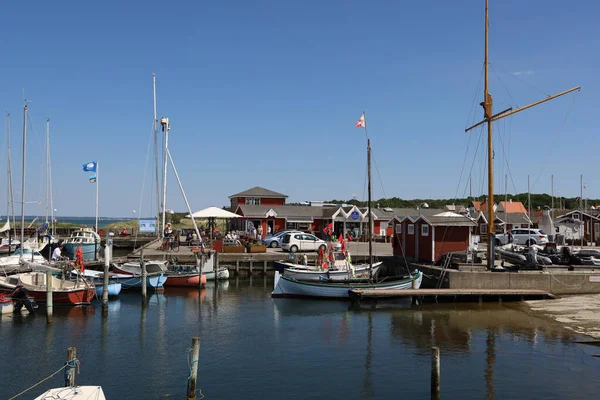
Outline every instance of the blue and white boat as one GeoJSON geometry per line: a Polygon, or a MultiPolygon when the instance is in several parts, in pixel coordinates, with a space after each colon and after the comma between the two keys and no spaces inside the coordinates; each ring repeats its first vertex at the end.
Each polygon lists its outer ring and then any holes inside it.
{"type": "MultiPolygon", "coordinates": [[[[87,280],[92,282],[95,284],[96,294],[98,297],[102,297],[103,291],[104,273],[101,271],[90,270],[86,270],[82,273],[77,270],[73,270],[71,273],[73,279],[77,279],[78,272],[82,276],[87,280]]],[[[122,288],[122,284],[114,277],[115,274],[109,274],[108,293],[109,297],[118,296],[122,288]]]]}
{"type": "Polygon", "coordinates": [[[82,228],[73,232],[70,237],[63,242],[65,255],[71,259],[75,259],[75,253],[78,247],[82,247],[83,256],[84,260],[92,260],[96,258],[96,252],[100,249],[101,243],[100,236],[93,230],[89,228],[82,228]]]}
{"type": "MultiPolygon", "coordinates": [[[[124,274],[114,274],[114,276],[124,289],[142,289],[142,280],[141,276],[137,276],[124,274]]],[[[165,283],[167,279],[167,275],[163,273],[153,274],[147,275],[146,280],[146,287],[149,289],[162,290],[165,283]]]]}

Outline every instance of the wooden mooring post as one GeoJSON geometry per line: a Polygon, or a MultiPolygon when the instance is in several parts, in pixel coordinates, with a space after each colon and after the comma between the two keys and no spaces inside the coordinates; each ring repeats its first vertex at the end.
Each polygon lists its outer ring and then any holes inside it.
{"type": "Polygon", "coordinates": [[[440,400],[440,351],[438,347],[432,347],[431,372],[431,400],[440,400]]]}
{"type": "Polygon", "coordinates": [[[142,247],[141,252],[141,263],[140,261],[141,269],[141,279],[142,301],[142,306],[145,307],[147,302],[147,274],[145,262],[143,255],[143,251],[144,249],[142,247]]]}
{"type": "Polygon", "coordinates": [[[218,278],[219,260],[219,253],[217,252],[214,253],[213,268],[215,284],[218,282],[218,278]]]}
{"type": "Polygon", "coordinates": [[[49,269],[47,272],[46,270],[46,309],[47,323],[52,323],[53,315],[53,305],[52,282],[52,273],[49,269]]]}
{"type": "Polygon", "coordinates": [[[192,348],[191,352],[192,354],[189,367],[190,371],[187,382],[187,394],[186,396],[187,400],[195,400],[197,399],[196,395],[197,379],[198,364],[200,345],[200,337],[192,337],[192,348]]]}
{"type": "Polygon", "coordinates": [[[111,249],[107,242],[105,246],[104,259],[103,280],[103,284],[102,301],[103,311],[108,311],[108,296],[109,274],[109,270],[111,254],[111,249]]]}
{"type": "Polygon", "coordinates": [[[69,347],[67,350],[67,358],[65,366],[65,387],[75,387],[75,376],[77,369],[78,363],[76,357],[76,347],[69,347]]]}

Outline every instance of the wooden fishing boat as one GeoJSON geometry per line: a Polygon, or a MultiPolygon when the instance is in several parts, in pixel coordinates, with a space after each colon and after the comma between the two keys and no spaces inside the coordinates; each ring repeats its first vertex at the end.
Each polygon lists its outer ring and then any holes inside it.
{"type": "Polygon", "coordinates": [[[422,280],[422,273],[417,270],[411,276],[407,276],[402,279],[379,282],[371,282],[367,279],[354,279],[341,282],[335,282],[327,280],[321,281],[300,281],[290,277],[282,276],[277,271],[275,274],[275,288],[272,293],[272,297],[302,297],[311,298],[344,299],[349,298],[349,291],[356,289],[381,290],[416,289],[420,287],[422,280]]]}
{"type": "MultiPolygon", "coordinates": [[[[142,270],[140,262],[126,262],[128,263],[119,264],[113,263],[111,266],[113,271],[120,274],[135,275],[142,275],[142,270]]],[[[167,263],[164,261],[146,261],[145,264],[147,274],[165,273],[169,271],[168,270],[167,263]]]]}
{"type": "MultiPolygon", "coordinates": [[[[96,293],[93,283],[83,279],[77,281],[63,280],[53,276],[52,279],[53,304],[70,305],[81,305],[90,304],[96,293]]],[[[27,289],[31,297],[38,303],[46,303],[46,273],[34,272],[29,272],[2,277],[0,275],[0,290],[12,292],[19,284],[27,289]]]]}
{"type": "MultiPolygon", "coordinates": [[[[330,268],[325,270],[319,269],[315,266],[311,267],[304,266],[300,264],[287,263],[283,262],[278,262],[280,268],[283,267],[283,275],[297,280],[312,281],[320,281],[324,279],[328,279],[334,281],[344,281],[352,277],[361,278],[369,277],[369,265],[365,264],[357,266],[352,266],[336,269],[338,268],[330,268]]],[[[377,262],[372,265],[373,276],[376,276],[380,266],[382,265],[382,262],[377,262]]]]}
{"type": "Polygon", "coordinates": [[[67,256],[72,259],[75,258],[75,254],[78,247],[81,246],[84,260],[92,260],[96,258],[96,253],[100,248],[100,236],[93,230],[89,228],[82,228],[73,232],[69,238],[64,241],[63,246],[64,251],[67,256]]]}

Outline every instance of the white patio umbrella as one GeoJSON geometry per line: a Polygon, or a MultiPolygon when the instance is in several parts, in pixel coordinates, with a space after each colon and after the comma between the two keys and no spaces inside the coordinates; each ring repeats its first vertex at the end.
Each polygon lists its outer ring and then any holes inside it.
{"type": "MultiPolygon", "coordinates": [[[[220,208],[214,206],[192,213],[193,217],[198,219],[205,218],[221,218],[225,219],[234,218],[238,218],[241,216],[239,215],[220,208]]],[[[187,214],[186,218],[191,218],[191,214],[187,214]]]]}
{"type": "MultiPolygon", "coordinates": [[[[241,216],[239,215],[220,208],[214,206],[195,212],[192,214],[195,219],[209,219],[209,226],[214,226],[214,219],[227,219],[238,218],[241,216]]],[[[210,238],[212,242],[212,229],[210,229],[210,238]]],[[[186,218],[191,218],[191,214],[187,214],[186,218]]]]}

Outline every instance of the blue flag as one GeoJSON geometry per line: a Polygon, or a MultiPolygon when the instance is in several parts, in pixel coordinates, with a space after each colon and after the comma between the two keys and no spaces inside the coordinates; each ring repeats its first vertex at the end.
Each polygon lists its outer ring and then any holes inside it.
{"type": "Polygon", "coordinates": [[[89,177],[89,183],[95,183],[96,181],[96,174],[95,174],[89,177]]]}
{"type": "Polygon", "coordinates": [[[95,172],[96,172],[97,163],[98,162],[94,161],[84,164],[83,165],[83,171],[90,172],[88,171],[95,172]]]}

